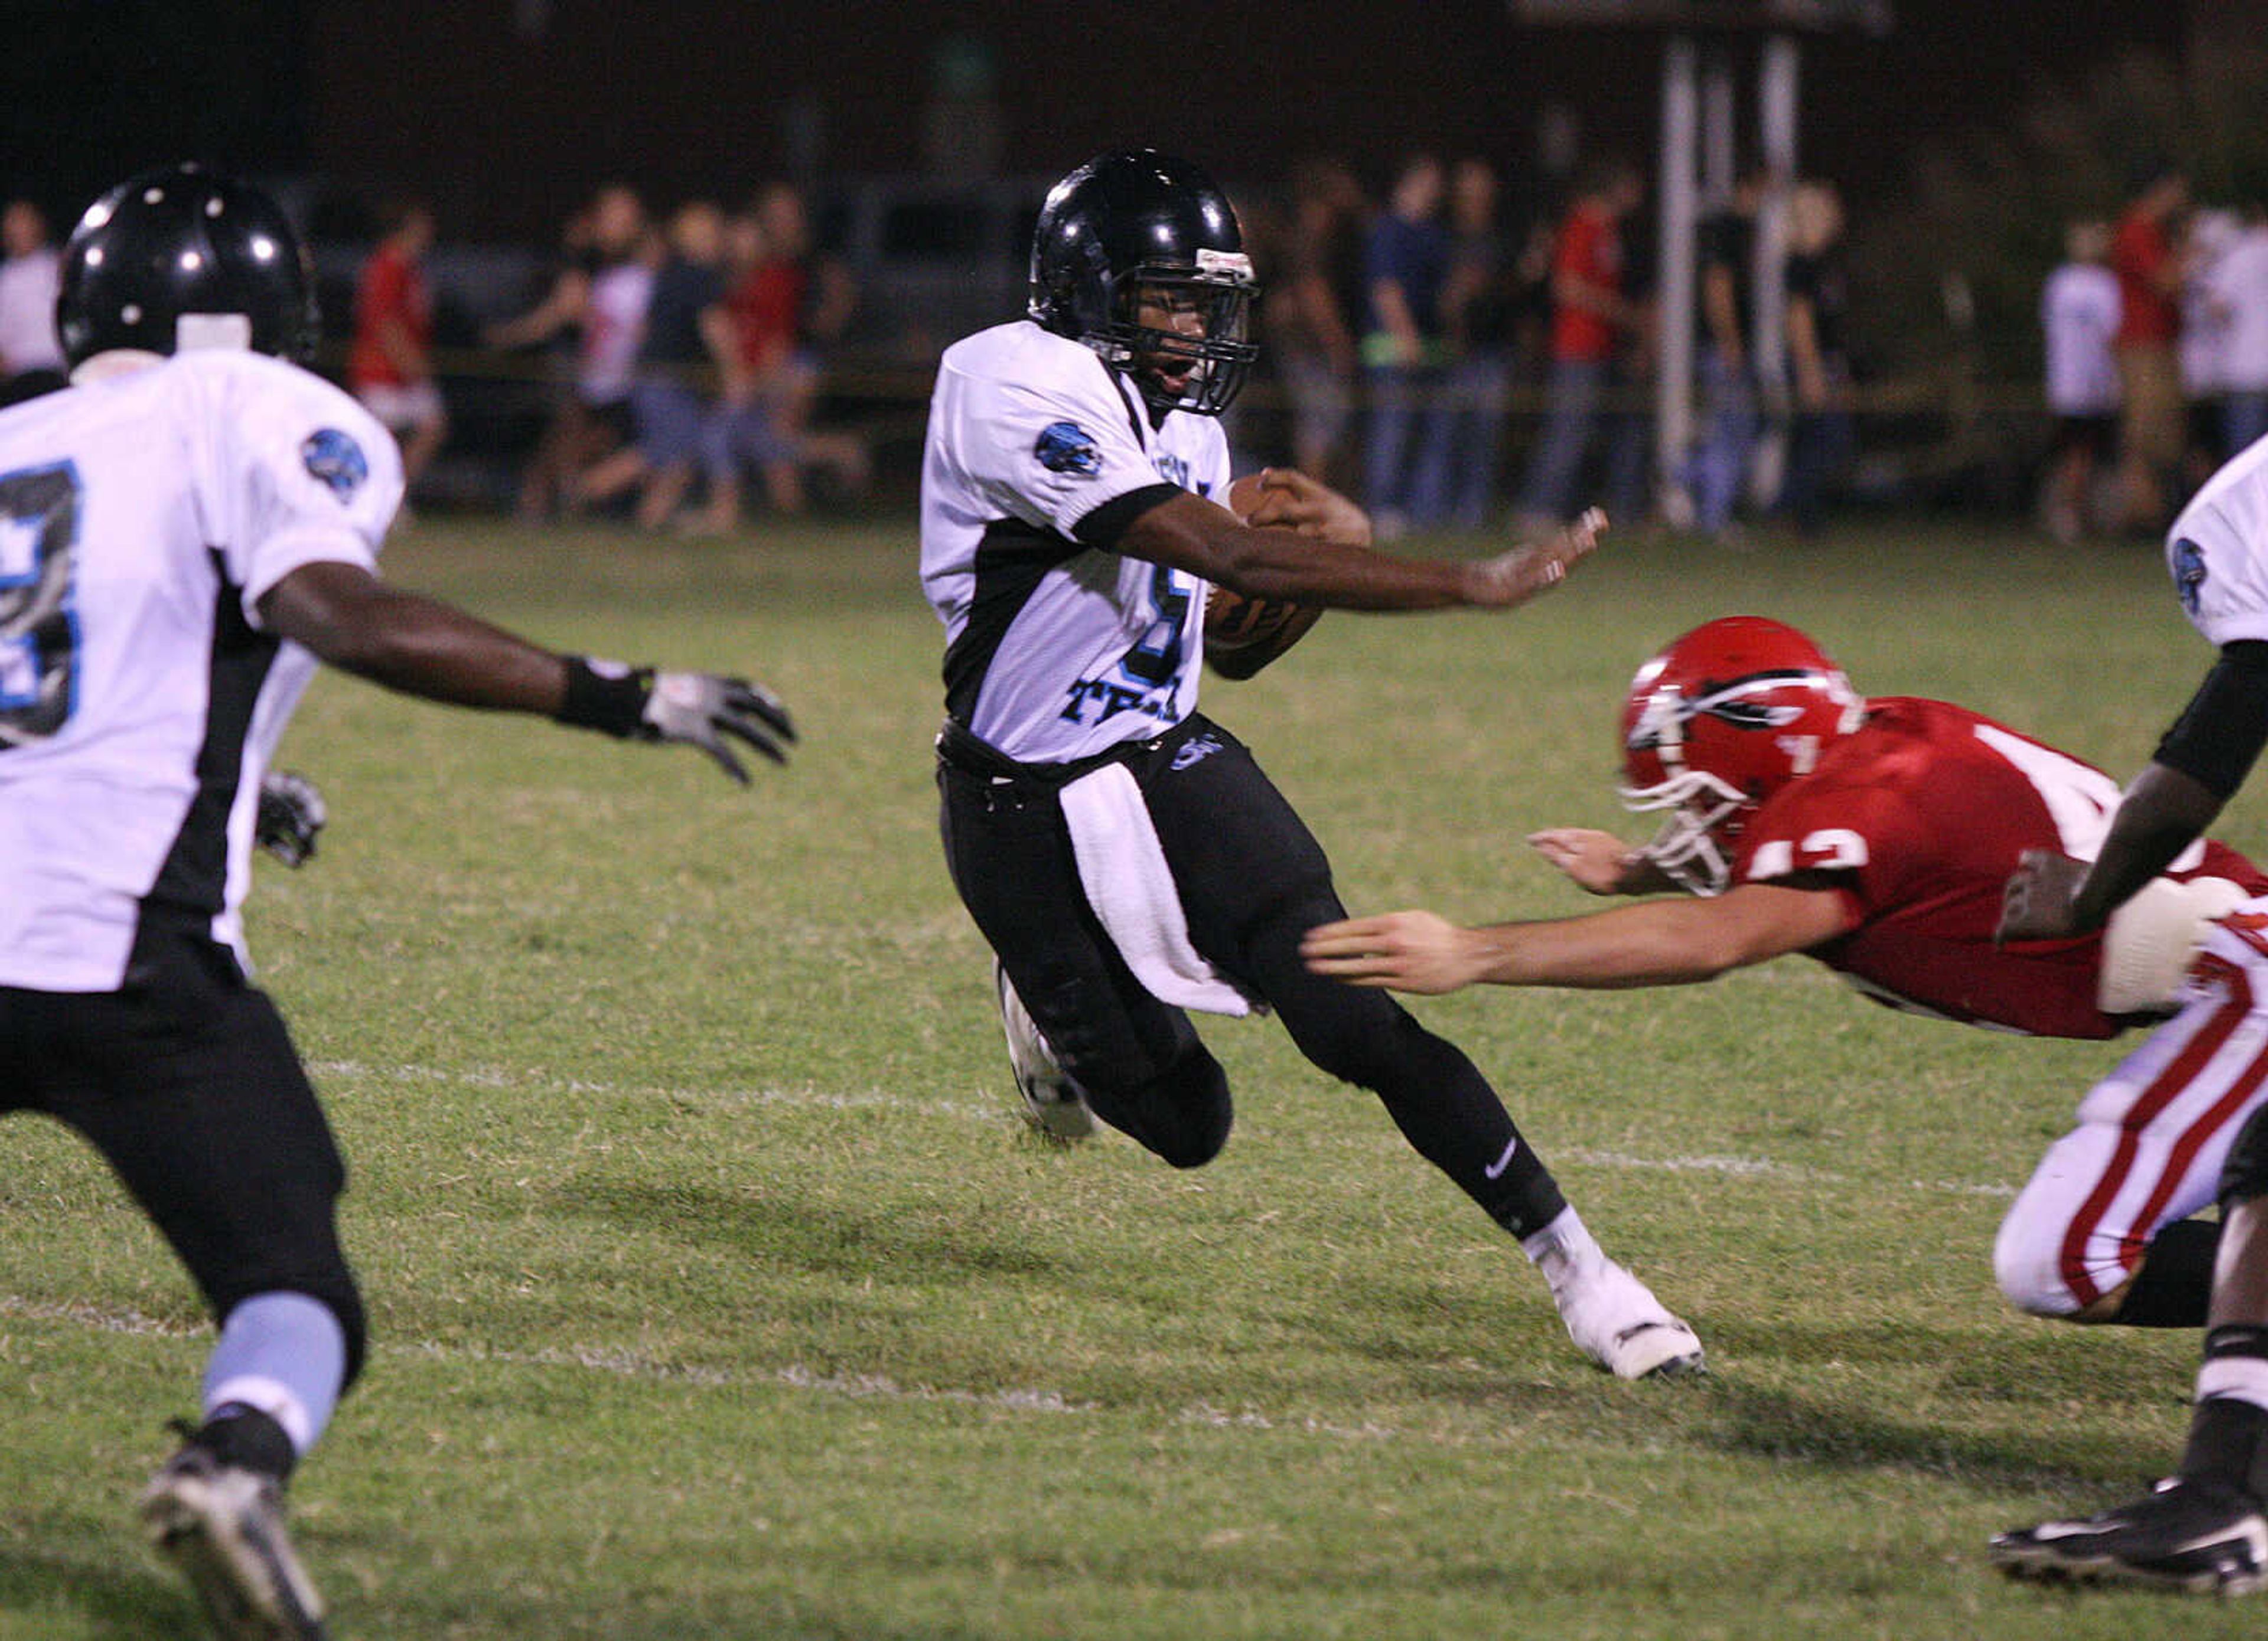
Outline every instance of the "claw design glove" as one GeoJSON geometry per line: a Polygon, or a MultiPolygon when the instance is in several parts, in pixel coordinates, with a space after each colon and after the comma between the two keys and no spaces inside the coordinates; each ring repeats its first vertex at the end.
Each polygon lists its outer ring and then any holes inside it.
{"type": "Polygon", "coordinates": [[[299,867],[316,852],[317,836],[328,820],[327,806],[317,787],[305,777],[289,772],[270,771],[262,778],[255,819],[254,842],[291,868],[299,867]]]}
{"type": "Polygon", "coordinates": [[[711,673],[630,669],[615,663],[570,658],[567,696],[558,721],[630,739],[693,745],[707,754],[736,782],[746,784],[750,777],[730,742],[736,740],[775,762],[784,763],[786,748],[797,737],[785,706],[772,693],[745,679],[711,673]]]}

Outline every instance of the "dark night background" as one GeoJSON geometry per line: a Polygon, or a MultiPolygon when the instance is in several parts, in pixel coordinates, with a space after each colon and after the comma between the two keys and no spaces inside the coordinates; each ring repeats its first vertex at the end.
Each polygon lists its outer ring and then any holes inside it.
{"type": "MultiPolygon", "coordinates": [[[[986,41],[992,57],[1004,169],[1056,173],[1103,144],[1140,139],[1191,152],[1226,175],[1270,183],[1300,153],[1336,151],[1378,180],[1398,151],[1419,144],[1486,152],[1521,168],[1535,154],[1538,108],[1555,101],[1573,113],[1585,143],[1651,158],[1659,94],[1657,40],[1644,34],[1520,27],[1504,0],[1433,0],[1423,4],[1171,4],[1094,0],[1070,8],[1000,0],[954,4],[622,4],[621,0],[404,0],[383,4],[263,0],[220,4],[162,0],[13,0],[0,66],[9,188],[45,200],[64,220],[99,187],[142,165],[192,154],[270,177],[306,175],[364,195],[409,189],[433,199],[452,234],[542,239],[598,177],[623,176],[662,201],[698,191],[733,196],[768,174],[815,160],[820,174],[917,170],[939,43],[954,35],[986,41]]],[[[1907,147],[1920,134],[1998,119],[2040,89],[2075,85],[2121,54],[2140,48],[2181,63],[2258,5],[1898,0],[1889,38],[1812,37],[1804,45],[1803,158],[1866,202],[1903,188],[1907,147]]]]}

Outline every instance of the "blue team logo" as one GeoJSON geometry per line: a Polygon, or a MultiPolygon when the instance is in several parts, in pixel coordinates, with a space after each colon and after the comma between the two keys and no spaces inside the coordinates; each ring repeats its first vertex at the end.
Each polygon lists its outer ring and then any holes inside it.
{"type": "Polygon", "coordinates": [[[2194,619],[2199,612],[2202,588],[2208,574],[2203,549],[2186,537],[2176,541],[2173,554],[2173,573],[2177,594],[2187,614],[2194,619]]]}
{"type": "Polygon", "coordinates": [[[368,477],[368,464],[362,449],[351,436],[337,429],[322,428],[309,436],[301,445],[303,462],[309,474],[329,487],[342,503],[349,499],[368,477]]]}
{"type": "Polygon", "coordinates": [[[1042,467],[1050,472],[1084,476],[1099,475],[1102,464],[1100,448],[1094,436],[1072,421],[1058,421],[1043,429],[1035,443],[1035,453],[1042,467]]]}

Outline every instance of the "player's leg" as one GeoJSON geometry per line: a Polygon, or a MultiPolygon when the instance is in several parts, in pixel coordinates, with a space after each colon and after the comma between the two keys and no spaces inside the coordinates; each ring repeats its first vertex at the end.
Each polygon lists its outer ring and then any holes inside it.
{"type": "Polygon", "coordinates": [[[948,865],[957,888],[1046,1048],[1082,1093],[1094,1115],[1177,1167],[1198,1166],[1218,1154],[1228,1134],[1232,1112],[1226,1077],[1182,1011],[1156,1000],[1128,970],[1087,906],[1055,791],[1048,786],[940,765],[941,821],[948,865]]]}
{"type": "Polygon", "coordinates": [[[2192,1217],[2210,1205],[2232,1141],[2248,1116],[2268,1098],[2258,997],[2268,997],[2268,960],[2232,940],[2218,942],[2198,968],[2199,982],[2183,1007],[2084,1097],[2074,1129],[2051,1146],[2003,1221],[1995,1243],[1995,1273],[2008,1300],[2031,1314],[2078,1321],[2193,1328],[2204,1323],[2220,1227],[2192,1217]]]}
{"type": "Polygon", "coordinates": [[[315,1442],[361,1363],[365,1325],[359,1294],[337,1240],[335,1209],[344,1166],[279,1016],[263,995],[241,983],[225,952],[191,936],[144,942],[136,987],[82,1008],[76,1036],[82,1077],[48,1108],[89,1137],[187,1265],[222,1327],[203,1380],[202,1422],[144,1494],[144,1517],[158,1542],[181,1564],[225,1633],[320,1636],[321,1604],[284,1532],[281,1490],[295,1462],[315,1442]]]}
{"type": "Polygon", "coordinates": [[[2214,1274],[2210,1317],[2189,1439],[2176,1474],[2143,1498],[2085,1519],[2052,1521],[2001,1534],[1991,1544],[1993,1561],[2015,1575],[2056,1578],[2106,1578],[2225,1594],[2250,1593],[2268,1584],[2268,1523],[2262,1501],[2268,1497],[2268,1111],[2255,1111],[2231,1147],[2222,1181],[2224,1230],[2214,1274]]]}
{"type": "Polygon", "coordinates": [[[1217,726],[1197,718],[1182,737],[1202,732],[1219,743],[1217,751],[1184,763],[1171,741],[1145,764],[1144,790],[1182,896],[1193,944],[1215,965],[1268,1001],[1305,1055],[1322,1071],[1375,1092],[1409,1142],[1515,1237],[1544,1275],[1579,1345],[1624,1377],[1698,1367],[1702,1350],[1690,1329],[1602,1251],[1487,1080],[1460,1049],[1428,1031],[1383,991],[1348,987],[1309,973],[1298,952],[1309,928],[1344,916],[1321,846],[1239,741],[1217,726]]]}

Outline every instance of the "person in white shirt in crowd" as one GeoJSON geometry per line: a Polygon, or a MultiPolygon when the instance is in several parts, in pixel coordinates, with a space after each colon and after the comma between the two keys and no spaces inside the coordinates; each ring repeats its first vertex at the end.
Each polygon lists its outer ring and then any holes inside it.
{"type": "Polygon", "coordinates": [[[2185,269],[2180,299],[2182,318],[2176,359],[2186,410],[2183,472],[2184,489],[2193,491],[2226,460],[2224,401],[2229,385],[2227,373],[2231,314],[2220,283],[2219,266],[2239,236],[2241,224],[2234,212],[2218,209],[2200,210],[2190,220],[2183,237],[2185,269]]]}
{"type": "Polygon", "coordinates": [[[2097,473],[2106,469],[2115,453],[2119,382],[2112,346],[2122,309],[2118,281],[2108,265],[2110,234],[2108,224],[2100,220],[2074,221],[2066,229],[2066,260],[2051,273],[2042,291],[2041,315],[2044,342],[2045,399],[2054,423],[2049,472],[2041,503],[2044,521],[2055,538],[2068,544],[2094,531],[2102,520],[2095,496],[2097,473]]]}
{"type": "Polygon", "coordinates": [[[54,322],[59,254],[49,240],[48,218],[36,202],[20,198],[10,201],[0,213],[0,405],[11,404],[62,386],[63,360],[54,322]]]}
{"type": "Polygon", "coordinates": [[[2241,227],[2213,270],[2213,294],[2227,317],[2221,374],[2226,386],[2223,406],[2223,445],[2232,458],[2268,432],[2268,202],[2254,199],[2240,213],[2241,227]]]}

